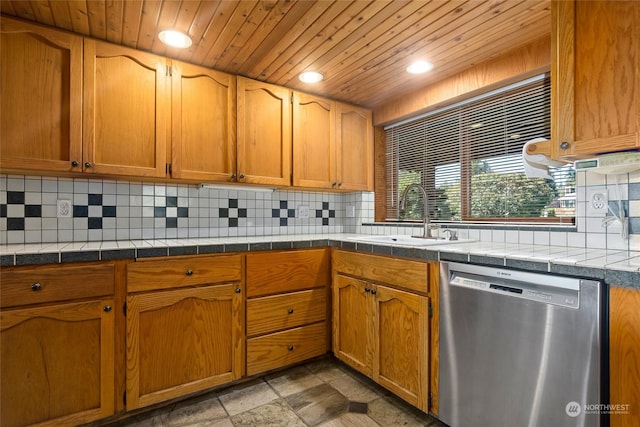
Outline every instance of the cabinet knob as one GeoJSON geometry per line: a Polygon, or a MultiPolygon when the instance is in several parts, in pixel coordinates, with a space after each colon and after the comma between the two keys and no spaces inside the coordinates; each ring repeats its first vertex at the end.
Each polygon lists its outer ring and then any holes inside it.
{"type": "Polygon", "coordinates": [[[236,179],[237,175],[234,173],[232,174],[231,175],[231,179],[236,179]]]}
{"type": "Polygon", "coordinates": [[[237,288],[236,287],[235,292],[239,294],[239,292],[240,294],[242,290],[241,289],[241,288],[237,288]]]}
{"type": "Polygon", "coordinates": [[[293,308],[289,308],[288,310],[288,314],[292,314],[294,313],[294,309],[293,308]]]}
{"type": "Polygon", "coordinates": [[[366,293],[372,292],[371,291],[371,289],[367,287],[364,288],[366,289],[364,289],[366,293]]]}
{"type": "Polygon", "coordinates": [[[372,289],[371,292],[372,295],[374,295],[378,292],[374,289],[372,289]]]}
{"type": "Polygon", "coordinates": [[[106,312],[110,312],[112,310],[112,306],[108,305],[107,305],[103,307],[103,311],[106,312]]]}
{"type": "Polygon", "coordinates": [[[186,271],[186,275],[188,276],[192,276],[193,275],[193,271],[190,269],[186,271]]]}
{"type": "Polygon", "coordinates": [[[338,182],[337,186],[338,184],[338,187],[342,186],[342,182],[338,182]]]}
{"type": "Polygon", "coordinates": [[[84,164],[86,168],[90,168],[92,167],[92,163],[90,162],[85,162],[85,164],[84,164]]]}
{"type": "Polygon", "coordinates": [[[241,173],[239,176],[240,179],[244,179],[245,177],[245,175],[241,173]]]}
{"type": "Polygon", "coordinates": [[[39,283],[33,283],[31,287],[32,291],[38,291],[42,290],[42,285],[39,283]]]}
{"type": "Polygon", "coordinates": [[[332,187],[336,187],[337,186],[337,182],[332,182],[332,187]]]}
{"type": "Polygon", "coordinates": [[[570,148],[570,146],[569,142],[565,141],[564,141],[560,143],[560,147],[562,150],[566,150],[570,148]]]}
{"type": "Polygon", "coordinates": [[[294,350],[294,346],[293,345],[289,345],[288,348],[289,351],[293,351],[294,350]]]}
{"type": "Polygon", "coordinates": [[[75,160],[71,162],[72,167],[77,167],[79,165],[78,161],[75,161],[75,160]]]}

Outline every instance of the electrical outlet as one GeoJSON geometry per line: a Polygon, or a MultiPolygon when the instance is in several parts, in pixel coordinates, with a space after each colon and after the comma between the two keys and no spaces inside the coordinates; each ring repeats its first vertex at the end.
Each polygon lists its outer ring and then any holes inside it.
{"type": "Polygon", "coordinates": [[[309,211],[309,207],[304,205],[302,205],[298,207],[298,218],[306,219],[309,218],[310,214],[309,211]]]}
{"type": "Polygon", "coordinates": [[[60,218],[71,218],[72,216],[72,204],[70,200],[57,200],[57,217],[60,218]]]}
{"type": "Polygon", "coordinates": [[[587,191],[587,212],[589,216],[606,216],[608,209],[608,193],[606,188],[602,189],[593,189],[587,191]]]}

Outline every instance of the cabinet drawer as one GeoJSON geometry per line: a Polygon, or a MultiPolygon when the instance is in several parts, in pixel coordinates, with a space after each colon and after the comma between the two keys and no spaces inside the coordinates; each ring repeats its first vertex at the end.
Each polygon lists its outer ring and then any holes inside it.
{"type": "Polygon", "coordinates": [[[429,272],[428,263],[381,256],[342,251],[334,251],[332,258],[332,270],[349,275],[360,277],[373,282],[386,283],[410,290],[425,292],[429,292],[429,272]]]}
{"type": "Polygon", "coordinates": [[[327,350],[327,322],[322,322],[250,339],[247,342],[247,375],[252,375],[296,363],[307,359],[325,354],[327,350]]]}
{"type": "Polygon", "coordinates": [[[241,280],[242,268],[242,260],[240,255],[224,255],[220,256],[194,256],[179,258],[169,258],[149,260],[139,260],[127,265],[127,284],[128,292],[136,292],[160,289],[229,282],[241,280]]]}
{"type": "Polygon", "coordinates": [[[11,267],[2,270],[2,283],[0,287],[1,307],[7,307],[68,300],[112,295],[114,291],[115,269],[114,264],[92,265],[77,265],[62,265],[35,267],[11,267]]]}
{"type": "Polygon", "coordinates": [[[326,319],[326,288],[302,291],[279,295],[256,298],[247,301],[247,335],[252,336],[321,321],[326,319]]]}
{"type": "Polygon", "coordinates": [[[325,249],[313,249],[292,251],[251,253],[247,254],[247,273],[246,280],[248,297],[260,296],[324,286],[328,286],[329,278],[329,252],[325,249]]]}

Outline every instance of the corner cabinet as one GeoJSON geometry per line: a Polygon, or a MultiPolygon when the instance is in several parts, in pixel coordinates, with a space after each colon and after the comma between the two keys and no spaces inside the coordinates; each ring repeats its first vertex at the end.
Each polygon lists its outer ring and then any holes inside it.
{"type": "Polygon", "coordinates": [[[640,416],[640,312],[638,308],[640,304],[640,289],[610,287],[610,403],[614,405],[628,405],[625,413],[611,414],[611,427],[629,427],[636,426],[640,416]]]}
{"type": "Polygon", "coordinates": [[[290,89],[237,76],[237,181],[243,183],[272,185],[277,186],[291,186],[292,155],[291,114],[292,107],[290,89]]]}
{"type": "Polygon", "coordinates": [[[640,148],[640,3],[636,1],[595,1],[555,0],[551,2],[552,20],[552,68],[551,72],[552,106],[552,140],[550,151],[551,157],[570,160],[593,156],[602,153],[640,148]]]}
{"type": "Polygon", "coordinates": [[[221,255],[217,256],[196,256],[141,260],[131,263],[127,267],[126,332],[127,351],[126,400],[127,410],[143,407],[230,382],[243,376],[244,342],[243,256],[237,255],[221,255]]]}
{"type": "Polygon", "coordinates": [[[302,187],[362,191],[373,191],[373,132],[372,115],[370,111],[362,108],[294,91],[293,98],[293,186],[302,187]]]}
{"type": "Polygon", "coordinates": [[[430,286],[430,269],[428,263],[335,250],[332,257],[333,293],[333,350],[336,357],[369,377],[401,398],[425,412],[429,411],[430,375],[430,300],[428,294],[430,286]]]}
{"type": "Polygon", "coordinates": [[[0,95],[1,126],[0,137],[0,166],[4,169],[28,169],[44,171],[81,171],[82,151],[82,57],[83,39],[79,36],[17,21],[3,16],[0,20],[0,72],[1,76],[0,95]]]}
{"type": "Polygon", "coordinates": [[[84,136],[83,169],[87,173],[149,177],[162,177],[166,176],[167,153],[168,105],[169,99],[167,66],[164,58],[136,50],[88,39],[84,40],[84,112],[83,116],[84,136]]]}
{"type": "Polygon", "coordinates": [[[74,426],[114,415],[115,319],[114,298],[115,268],[113,264],[81,264],[77,265],[3,268],[2,277],[0,322],[1,424],[6,427],[30,425],[74,426]]]}

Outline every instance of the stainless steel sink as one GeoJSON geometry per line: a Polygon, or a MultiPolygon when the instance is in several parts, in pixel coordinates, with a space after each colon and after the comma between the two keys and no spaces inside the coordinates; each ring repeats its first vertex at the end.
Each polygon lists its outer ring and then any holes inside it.
{"type": "Polygon", "coordinates": [[[469,239],[450,240],[442,239],[435,239],[431,238],[427,239],[423,238],[404,235],[380,235],[378,236],[366,236],[350,237],[349,239],[357,242],[368,243],[375,243],[395,245],[405,246],[422,247],[445,244],[464,243],[476,241],[469,239]]]}

